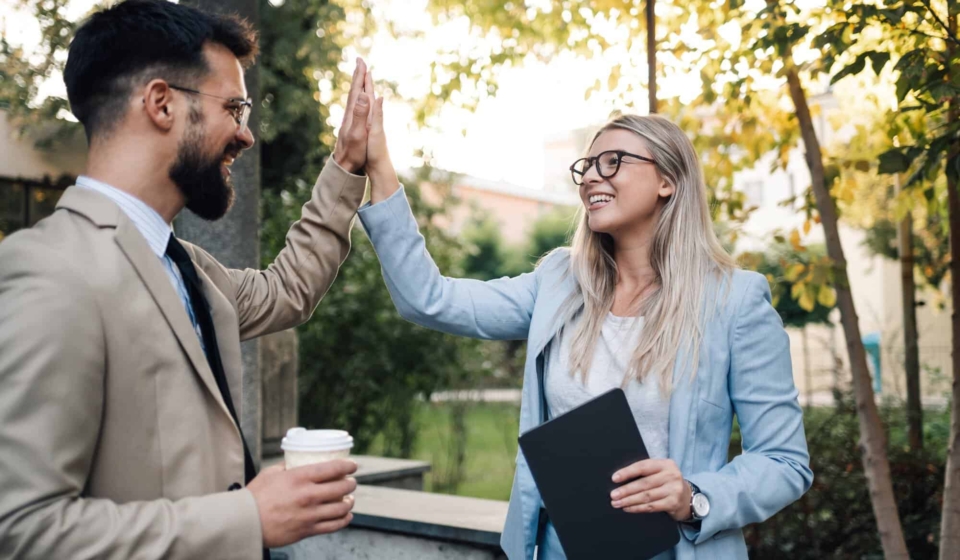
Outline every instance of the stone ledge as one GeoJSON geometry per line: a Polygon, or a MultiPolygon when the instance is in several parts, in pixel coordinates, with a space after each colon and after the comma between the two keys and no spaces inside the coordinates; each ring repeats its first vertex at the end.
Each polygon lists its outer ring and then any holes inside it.
{"type": "Polygon", "coordinates": [[[508,502],[430,493],[374,486],[359,485],[355,493],[354,519],[350,527],[372,529],[436,540],[443,540],[499,549],[500,536],[508,508],[508,502]]]}

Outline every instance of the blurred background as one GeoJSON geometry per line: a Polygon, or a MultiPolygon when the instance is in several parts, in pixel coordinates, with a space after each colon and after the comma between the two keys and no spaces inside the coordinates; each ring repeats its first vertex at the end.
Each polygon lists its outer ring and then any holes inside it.
{"type": "MultiPolygon", "coordinates": [[[[701,154],[717,233],[743,266],[766,274],[787,330],[816,478],[809,494],[767,522],[745,529],[752,557],[827,558],[895,557],[896,543],[882,540],[877,525],[896,527],[913,558],[955,557],[941,546],[944,503],[960,499],[944,492],[950,429],[957,321],[951,319],[950,222],[960,224],[960,206],[951,214],[947,200],[957,192],[959,75],[956,1],[681,0],[648,2],[609,0],[226,0],[191,4],[252,17],[260,28],[262,53],[254,69],[254,127],[260,165],[234,178],[257,203],[259,226],[246,225],[262,267],[272,262],[334,144],[356,56],[366,59],[383,96],[390,149],[433,256],[445,275],[487,279],[531,271],[541,256],[568,241],[580,204],[567,167],[586,150],[595,130],[617,112],[662,113],[681,125],[701,154]],[[897,503],[893,520],[867,484],[879,477],[897,503]],[[887,474],[863,468],[880,454],[889,467],[887,474]],[[843,322],[838,306],[848,299],[857,315],[843,322]],[[885,441],[869,438],[868,423],[880,423],[885,441]],[[864,348],[866,364],[851,359],[855,345],[864,348]],[[867,400],[877,405],[877,419],[865,412],[867,400]]],[[[340,427],[354,434],[357,454],[429,462],[422,487],[429,492],[498,500],[509,499],[516,454],[524,343],[470,341],[427,331],[400,320],[383,285],[376,255],[358,224],[351,254],[312,319],[295,331],[265,338],[245,379],[259,379],[259,418],[253,418],[265,461],[277,453],[277,440],[289,426],[340,427]]],[[[84,169],[83,133],[70,113],[60,73],[72,33],[86,14],[108,3],[91,0],[0,0],[0,239],[51,214],[60,195],[84,169]]],[[[742,451],[735,425],[730,456],[742,451]]]]}

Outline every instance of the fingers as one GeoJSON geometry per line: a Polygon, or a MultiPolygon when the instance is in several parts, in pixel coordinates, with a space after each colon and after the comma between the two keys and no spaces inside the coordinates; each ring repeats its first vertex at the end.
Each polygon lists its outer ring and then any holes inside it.
{"type": "Polygon", "coordinates": [[[355,491],[357,484],[355,479],[351,478],[346,478],[336,481],[317,484],[310,491],[311,500],[316,504],[335,502],[339,501],[349,494],[355,491]]]}
{"type": "Polygon", "coordinates": [[[671,495],[653,502],[643,504],[624,508],[624,512],[631,513],[667,512],[669,513],[675,511],[679,505],[675,496],[671,495]]]}
{"type": "Polygon", "coordinates": [[[353,110],[359,96],[362,92],[366,73],[366,66],[362,58],[358,57],[354,73],[353,74],[345,111],[344,121],[341,127],[345,130],[349,130],[353,120],[353,110]]]}
{"type": "Polygon", "coordinates": [[[368,71],[365,76],[364,85],[364,92],[368,95],[374,110],[371,110],[365,122],[367,130],[370,130],[372,126],[377,100],[373,84],[372,71],[368,71]]]}
{"type": "Polygon", "coordinates": [[[314,510],[316,522],[333,521],[343,518],[350,513],[354,505],[354,496],[346,496],[336,502],[327,503],[315,508],[314,510]]]}
{"type": "Polygon", "coordinates": [[[355,144],[359,146],[363,144],[366,136],[368,117],[370,110],[370,105],[369,96],[365,93],[361,93],[358,97],[353,110],[353,117],[351,125],[345,130],[348,146],[355,144]]]}
{"type": "Polygon", "coordinates": [[[357,465],[354,461],[346,459],[338,459],[327,461],[295,468],[290,471],[312,482],[320,483],[340,479],[348,475],[355,473],[357,469],[357,465]]]}
{"type": "Polygon", "coordinates": [[[653,488],[626,496],[612,502],[613,507],[620,509],[652,503],[668,497],[676,492],[667,486],[658,486],[653,488]]]}
{"type": "Polygon", "coordinates": [[[383,103],[384,99],[381,97],[376,100],[374,104],[372,114],[370,121],[370,132],[374,134],[381,133],[383,130],[383,103]]]}
{"type": "Polygon", "coordinates": [[[672,460],[666,459],[646,459],[632,464],[614,473],[612,478],[614,482],[621,482],[643,476],[649,476],[668,468],[672,468],[676,469],[676,465],[672,460]]]}
{"type": "Polygon", "coordinates": [[[325,534],[335,532],[346,527],[353,520],[353,513],[349,513],[338,519],[319,522],[313,528],[313,534],[325,534]]]}
{"type": "Polygon", "coordinates": [[[633,495],[660,487],[673,480],[669,472],[661,471],[661,472],[635,480],[618,488],[611,492],[611,499],[615,501],[624,499],[633,495]]]}

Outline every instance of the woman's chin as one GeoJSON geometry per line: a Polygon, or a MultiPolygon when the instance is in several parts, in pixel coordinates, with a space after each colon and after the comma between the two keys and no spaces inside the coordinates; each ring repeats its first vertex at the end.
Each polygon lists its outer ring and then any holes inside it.
{"type": "Polygon", "coordinates": [[[614,228],[612,224],[605,220],[595,219],[591,217],[588,221],[588,226],[591,231],[595,233],[611,233],[614,228]]]}

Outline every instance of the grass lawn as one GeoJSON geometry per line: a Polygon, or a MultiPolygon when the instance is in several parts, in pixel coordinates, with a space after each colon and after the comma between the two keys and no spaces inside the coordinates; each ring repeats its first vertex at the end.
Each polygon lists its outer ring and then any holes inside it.
{"type": "MultiPolygon", "coordinates": [[[[459,480],[455,487],[451,484],[458,476],[455,466],[458,449],[454,435],[452,416],[453,406],[446,403],[422,403],[417,412],[418,437],[412,458],[431,462],[432,469],[425,478],[425,490],[474,497],[503,500],[509,500],[518,445],[517,440],[519,425],[519,405],[498,403],[466,403],[464,426],[466,430],[465,445],[462,446],[463,458],[459,480]]],[[[382,452],[382,443],[378,439],[367,453],[376,455],[382,452]]]]}

